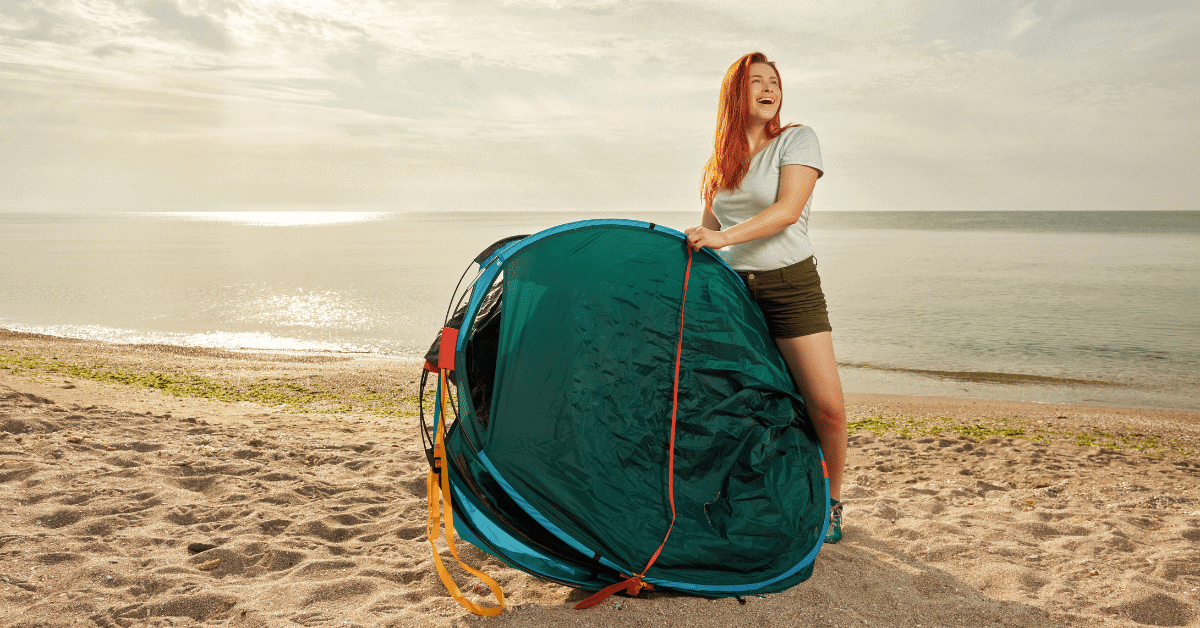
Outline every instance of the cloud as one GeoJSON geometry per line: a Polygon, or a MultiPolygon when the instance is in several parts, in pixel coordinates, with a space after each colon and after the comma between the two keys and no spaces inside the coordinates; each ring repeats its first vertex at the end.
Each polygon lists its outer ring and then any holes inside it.
{"type": "Polygon", "coordinates": [[[1007,39],[1011,40],[1016,38],[1037,24],[1040,19],[1038,15],[1035,13],[1033,4],[1021,8],[1013,21],[1012,25],[1007,35],[1007,39]]]}
{"type": "Polygon", "coordinates": [[[185,15],[172,3],[165,0],[151,0],[144,5],[144,13],[156,21],[156,28],[165,32],[178,35],[201,46],[218,51],[229,51],[232,46],[230,38],[224,29],[213,21],[202,15],[185,15]]]}
{"type": "Polygon", "coordinates": [[[52,41],[69,41],[71,38],[61,30],[64,21],[59,15],[32,2],[16,0],[0,0],[0,17],[7,18],[0,23],[0,35],[6,32],[10,36],[23,40],[52,41]]]}
{"type": "Polygon", "coordinates": [[[106,44],[93,49],[92,54],[102,58],[111,56],[120,53],[132,53],[136,50],[129,46],[124,46],[112,44],[106,44]]]}

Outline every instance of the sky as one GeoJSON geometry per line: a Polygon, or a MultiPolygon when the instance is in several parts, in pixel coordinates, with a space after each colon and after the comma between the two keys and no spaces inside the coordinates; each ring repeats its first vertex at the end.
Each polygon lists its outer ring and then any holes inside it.
{"type": "Polygon", "coordinates": [[[897,0],[893,1],[723,0],[410,0],[0,0],[0,211],[266,211],[279,210],[460,211],[506,210],[577,211],[600,216],[647,210],[699,210],[699,171],[712,149],[719,84],[728,66],[746,52],[761,51],[777,62],[783,85],[782,120],[811,125],[820,139],[826,173],[816,187],[813,210],[1196,210],[1200,190],[1200,3],[1102,0],[897,0]]]}

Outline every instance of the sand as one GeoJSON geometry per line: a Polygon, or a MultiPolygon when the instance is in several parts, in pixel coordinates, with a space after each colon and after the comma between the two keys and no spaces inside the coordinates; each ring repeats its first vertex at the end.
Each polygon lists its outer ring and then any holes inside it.
{"type": "MultiPolygon", "coordinates": [[[[848,395],[853,430],[847,475],[844,541],[821,550],[812,579],[780,594],[715,600],[653,591],[636,598],[613,597],[587,612],[570,608],[587,594],[511,570],[468,544],[459,545],[463,557],[500,580],[509,606],[498,618],[476,618],[455,605],[434,573],[426,537],[425,460],[414,413],[419,366],[413,362],[328,356],[243,354],[169,347],[114,346],[0,331],[0,626],[653,626],[1200,626],[1200,413],[873,395],[848,395]],[[145,385],[169,376],[252,390],[254,395],[175,396],[145,385]],[[193,543],[214,546],[199,552],[188,551],[193,543]],[[158,380],[129,377],[159,373],[158,380]]],[[[491,599],[467,574],[455,573],[476,601],[491,599]]]]}

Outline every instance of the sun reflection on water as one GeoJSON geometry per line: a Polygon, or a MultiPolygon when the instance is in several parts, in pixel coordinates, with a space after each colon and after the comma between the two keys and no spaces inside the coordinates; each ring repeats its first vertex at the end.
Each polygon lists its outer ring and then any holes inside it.
{"type": "Polygon", "coordinates": [[[259,312],[252,317],[255,322],[281,326],[292,326],[318,328],[326,327],[339,329],[360,327],[371,319],[366,309],[342,298],[335,292],[324,291],[303,293],[296,295],[274,295],[261,299],[252,307],[259,312]]]}

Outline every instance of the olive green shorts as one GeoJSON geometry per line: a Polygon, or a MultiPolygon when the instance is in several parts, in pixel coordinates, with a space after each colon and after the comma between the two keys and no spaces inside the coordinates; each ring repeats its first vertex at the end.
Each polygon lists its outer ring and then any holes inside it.
{"type": "Polygon", "coordinates": [[[832,330],[814,256],[787,267],[767,271],[739,272],[749,289],[752,296],[765,316],[771,336],[775,338],[793,338],[832,330]]]}

